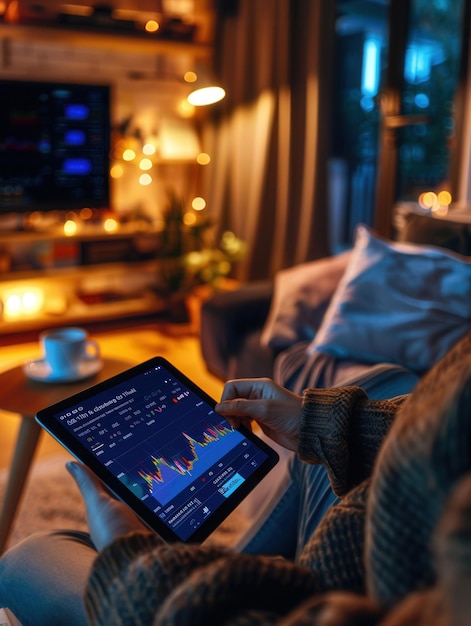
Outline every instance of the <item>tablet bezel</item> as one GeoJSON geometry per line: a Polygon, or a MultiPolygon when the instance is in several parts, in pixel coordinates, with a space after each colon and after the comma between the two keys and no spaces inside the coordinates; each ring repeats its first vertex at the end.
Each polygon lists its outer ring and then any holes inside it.
{"type": "Polygon", "coordinates": [[[190,537],[183,540],[171,529],[113,474],[77,439],[56,419],[56,415],[99,393],[111,389],[144,372],[160,365],[213,409],[217,402],[164,357],[156,356],[142,363],[37,412],[35,420],[79,461],[89,467],[115,496],[129,506],[145,524],[167,542],[201,543],[221,524],[273,468],[279,460],[278,453],[254,433],[242,426],[236,429],[267,455],[267,459],[222,503],[216,511],[202,523],[190,537]]]}

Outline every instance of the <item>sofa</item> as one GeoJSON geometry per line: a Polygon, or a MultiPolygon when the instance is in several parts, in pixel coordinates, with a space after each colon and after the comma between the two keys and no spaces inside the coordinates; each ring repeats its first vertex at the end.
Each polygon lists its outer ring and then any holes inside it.
{"type": "Polygon", "coordinates": [[[388,241],[363,224],[357,225],[352,248],[335,255],[282,270],[271,280],[243,284],[235,291],[216,293],[204,303],[201,313],[201,351],[209,371],[224,380],[245,377],[270,377],[299,394],[305,387],[333,387],[353,381],[368,390],[380,387],[382,396],[408,393],[428,369],[471,327],[471,226],[463,220],[440,219],[410,211],[402,214],[402,227],[395,241],[388,241]]]}

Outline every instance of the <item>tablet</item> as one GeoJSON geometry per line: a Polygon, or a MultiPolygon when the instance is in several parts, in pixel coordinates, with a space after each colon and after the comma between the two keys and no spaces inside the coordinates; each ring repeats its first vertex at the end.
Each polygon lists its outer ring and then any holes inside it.
{"type": "Polygon", "coordinates": [[[278,455],[272,448],[250,431],[241,427],[236,429],[214,411],[215,401],[163,357],[156,357],[38,412],[36,421],[81,462],[88,466],[118,498],[131,507],[140,518],[166,541],[203,542],[277,463],[278,455]]]}

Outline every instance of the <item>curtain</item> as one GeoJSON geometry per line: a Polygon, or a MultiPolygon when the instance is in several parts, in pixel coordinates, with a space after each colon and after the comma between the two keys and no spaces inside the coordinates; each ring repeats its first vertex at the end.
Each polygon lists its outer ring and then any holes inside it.
{"type": "Polygon", "coordinates": [[[319,0],[220,0],[218,7],[215,70],[227,93],[226,99],[217,107],[203,131],[203,144],[213,160],[204,170],[203,187],[208,206],[221,230],[231,230],[247,243],[247,255],[237,268],[239,280],[253,280],[271,277],[282,268],[329,254],[327,160],[329,136],[329,107],[333,34],[333,3],[319,0]]]}

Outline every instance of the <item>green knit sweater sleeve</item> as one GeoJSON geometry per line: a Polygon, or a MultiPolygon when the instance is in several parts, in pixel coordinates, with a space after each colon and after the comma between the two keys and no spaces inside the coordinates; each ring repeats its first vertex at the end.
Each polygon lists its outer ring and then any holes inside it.
{"type": "Polygon", "coordinates": [[[369,400],[364,390],[358,387],[346,387],[326,389],[308,389],[304,391],[303,409],[300,427],[300,437],[298,451],[299,456],[303,461],[314,464],[321,464],[325,466],[334,491],[337,495],[342,496],[370,475],[377,453],[398,409],[407,396],[402,396],[389,400],[369,400]]]}

